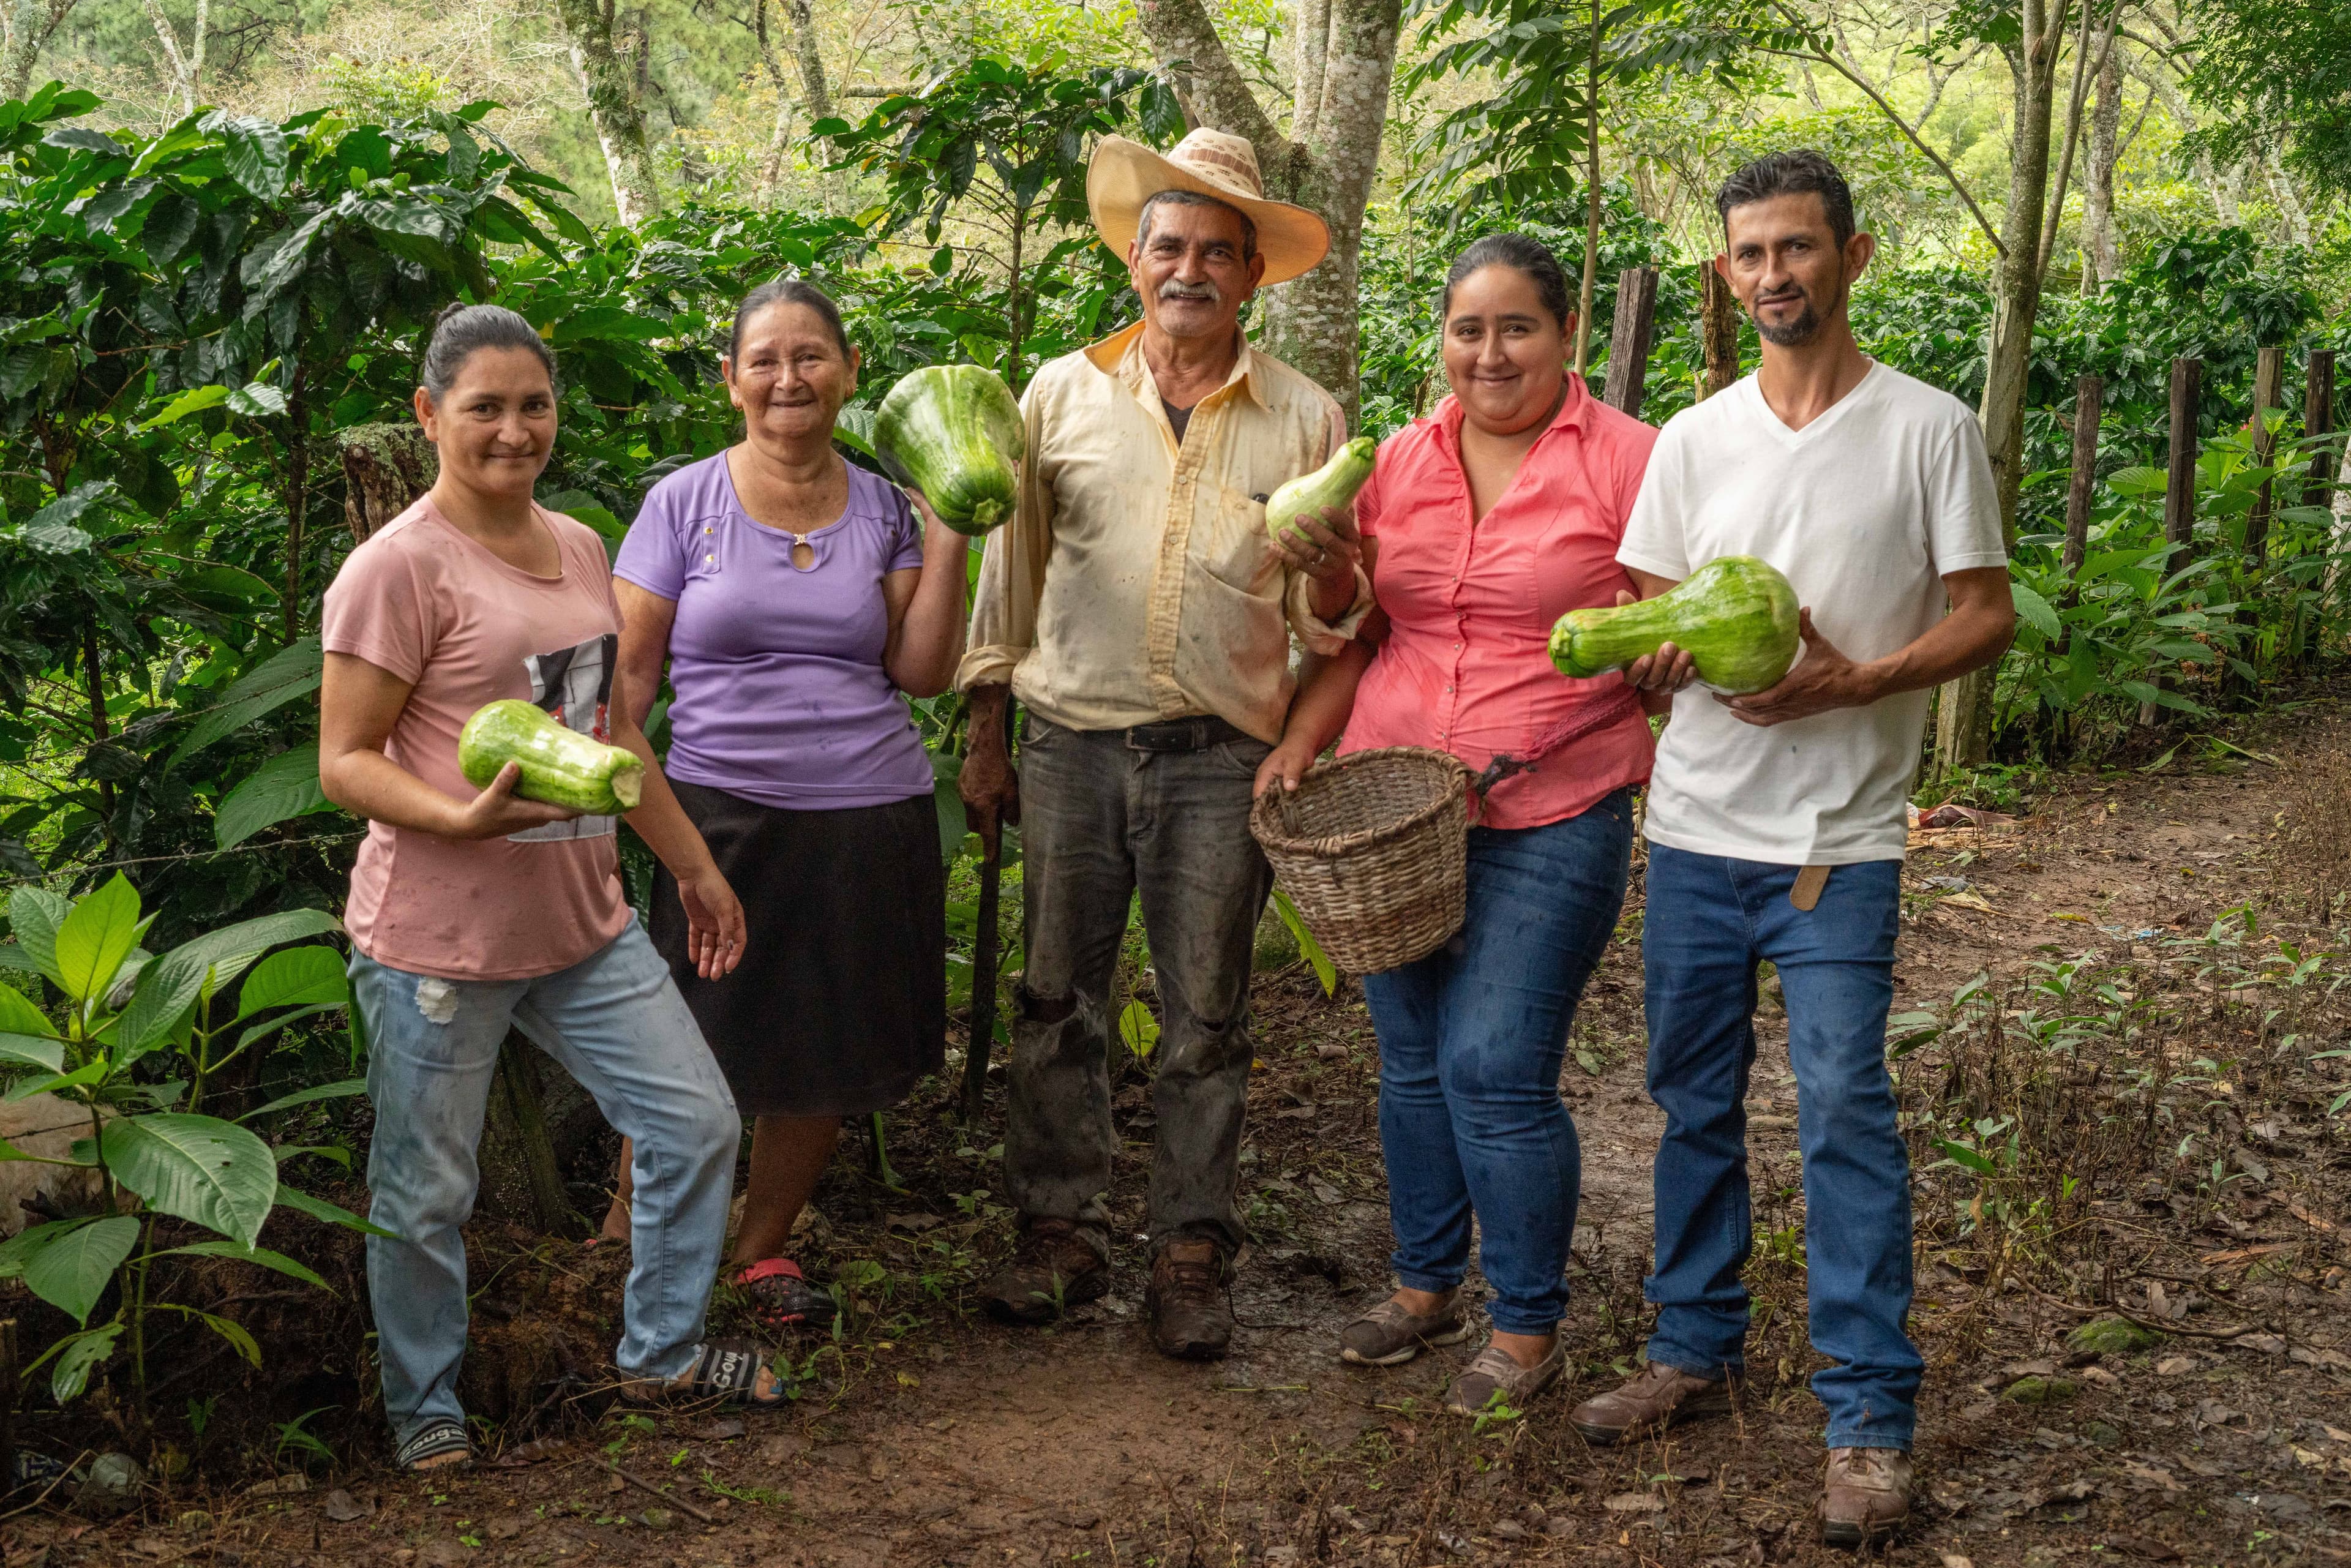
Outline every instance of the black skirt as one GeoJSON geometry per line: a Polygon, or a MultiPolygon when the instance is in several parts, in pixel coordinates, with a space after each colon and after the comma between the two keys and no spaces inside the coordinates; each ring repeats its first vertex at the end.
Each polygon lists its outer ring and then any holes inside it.
{"type": "Polygon", "coordinates": [[[717,1059],[742,1115],[852,1116],[890,1108],[943,1065],[946,1021],[944,873],[935,807],[928,796],[881,806],[822,810],[779,810],[692,782],[670,781],[744,907],[747,929],[744,959],[732,974],[716,982],[701,979],[687,954],[687,923],[675,880],[663,869],[653,893],[653,936],[717,1059]]]}

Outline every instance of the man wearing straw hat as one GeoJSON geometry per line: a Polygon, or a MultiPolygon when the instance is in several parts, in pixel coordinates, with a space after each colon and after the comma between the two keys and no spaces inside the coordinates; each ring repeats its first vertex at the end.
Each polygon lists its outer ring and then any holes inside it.
{"type": "Polygon", "coordinates": [[[1255,769],[1280,737],[1292,691],[1290,641],[1329,654],[1349,639],[1371,602],[1351,517],[1327,510],[1301,546],[1270,540],[1263,501],[1281,483],[1322,465],[1346,434],[1330,393],[1248,343],[1238,316],[1259,287],[1305,274],[1328,252],[1327,227],[1307,209],[1266,198],[1249,141],[1201,129],[1164,155],[1116,136],[1102,140],[1088,170],[1089,208],[1102,240],[1128,261],[1144,320],[1040,369],[1023,396],[1028,450],[1015,518],[988,539],[958,686],[972,697],[961,792],[980,833],[992,842],[1000,820],[1023,824],[1025,970],[1016,998],[1005,1158],[1022,1234],[1015,1257],[982,1291],[993,1316],[1040,1324],[1107,1290],[1113,1155],[1107,1066],[1113,986],[1131,903],[1138,892],[1164,1019],[1153,1079],[1156,1134],[1144,1225],[1152,1257],[1146,1301],[1155,1344],[1167,1354],[1208,1360],[1226,1354],[1233,1327],[1225,1279],[1244,1231],[1236,1206],[1237,1166],[1252,1051],[1246,1006],[1254,935],[1270,876],[1247,826],[1255,769]],[[1018,775],[1005,747],[1004,707],[1016,695],[1028,714],[1018,775]]]}

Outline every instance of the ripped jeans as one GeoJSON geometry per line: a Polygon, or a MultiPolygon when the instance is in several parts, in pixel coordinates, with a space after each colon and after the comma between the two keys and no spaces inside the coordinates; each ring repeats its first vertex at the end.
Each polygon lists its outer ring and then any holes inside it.
{"type": "Polygon", "coordinates": [[[395,1234],[365,1243],[384,1402],[396,1447],[434,1418],[463,1419],[456,1385],[467,1335],[467,1271],[461,1228],[472,1214],[478,1182],[477,1148],[499,1049],[510,1023],[555,1058],[594,1098],[610,1124],[634,1141],[632,1265],[616,1365],[640,1377],[674,1377],[692,1365],[722,1250],[741,1126],[728,1089],[664,961],[633,919],[610,945],[566,969],[528,979],[455,981],[390,968],[355,952],[349,970],[369,1043],[368,1083],[376,1118],[368,1170],[371,1222],[395,1234]]]}
{"type": "Polygon", "coordinates": [[[1139,891],[1163,1026],[1152,1056],[1155,1133],[1145,1225],[1154,1249],[1178,1236],[1206,1238],[1237,1249],[1246,1231],[1236,1207],[1238,1159],[1253,1048],[1246,1011],[1256,926],[1270,887],[1270,870],[1248,829],[1253,775],[1270,747],[1243,737],[1194,751],[1137,751],[1122,732],[1069,730],[1030,716],[1020,757],[1026,968],[1015,1009],[1006,1152],[1007,1186],[1022,1219],[1065,1218],[1106,1259],[1109,1218],[1104,1204],[1118,1142],[1108,1101],[1112,992],[1131,904],[1139,891]]]}

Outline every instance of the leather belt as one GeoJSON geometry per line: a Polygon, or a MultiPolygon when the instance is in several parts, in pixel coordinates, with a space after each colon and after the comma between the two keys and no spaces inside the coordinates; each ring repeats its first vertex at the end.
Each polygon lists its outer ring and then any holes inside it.
{"type": "Polygon", "coordinates": [[[1123,732],[1126,748],[1147,753],[1184,753],[1202,751],[1228,742],[1251,738],[1247,732],[1221,718],[1211,715],[1158,722],[1132,727],[1123,732]]]}

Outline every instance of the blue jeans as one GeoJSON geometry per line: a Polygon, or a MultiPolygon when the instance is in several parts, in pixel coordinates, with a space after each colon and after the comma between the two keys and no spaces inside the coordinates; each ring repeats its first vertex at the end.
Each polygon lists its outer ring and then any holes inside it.
{"type": "Polygon", "coordinates": [[[1466,923],[1447,946],[1416,962],[1363,978],[1381,1053],[1380,1120],[1396,1247],[1391,1261],[1404,1287],[1440,1294],[1463,1281],[1476,1213],[1482,1236],[1479,1265],[1490,1290],[1489,1320],[1499,1332],[1528,1335],[1552,1334],[1566,1308],[1565,1271],[1580,1192],[1580,1156],[1575,1127],[1558,1092],[1566,1036],[1582,990],[1610,941],[1627,884],[1632,829],[1632,789],[1616,791],[1578,816],[1531,829],[1469,831],[1466,923]]]}
{"type": "Polygon", "coordinates": [[[355,954],[350,970],[370,1046],[368,1077],[376,1118],[369,1166],[372,1221],[399,1238],[369,1237],[366,1256],[386,1410],[397,1445],[430,1420],[464,1418],[455,1387],[467,1331],[467,1275],[461,1226],[471,1217],[478,1182],[476,1151],[500,1045],[510,1023],[547,1051],[591,1094],[610,1124],[634,1142],[632,1262],[617,1364],[625,1375],[675,1377],[692,1365],[723,1247],[740,1124],[726,1082],[662,958],[633,919],[610,945],[567,969],[524,980],[454,982],[396,970],[355,954]]]}
{"type": "Polygon", "coordinates": [[[1909,1448],[1923,1363],[1905,1330],[1913,1290],[1909,1165],[1883,1051],[1899,913],[1899,861],[1836,865],[1810,913],[1788,899],[1799,868],[1698,854],[1653,844],[1648,858],[1644,946],[1649,1039],[1648,1092],[1668,1118],[1655,1169],[1656,1270],[1645,1289],[1659,1311],[1648,1359],[1708,1377],[1742,1367],[1750,1300],[1740,1276],[1752,1245],[1744,1102],[1753,1059],[1758,961],[1774,964],[1787,1009],[1807,1217],[1805,1245],[1812,1346],[1835,1363],[1812,1380],[1827,1413],[1827,1446],[1909,1448]]]}

